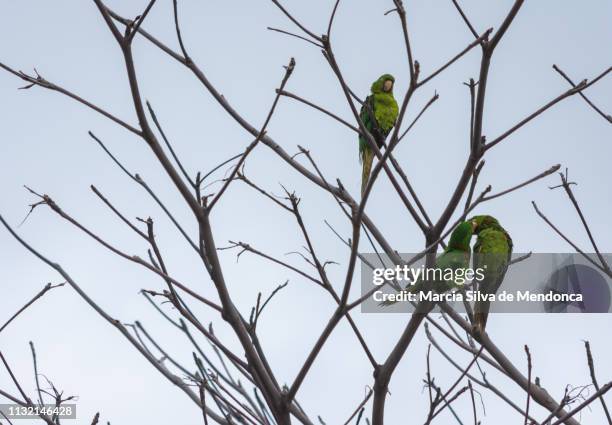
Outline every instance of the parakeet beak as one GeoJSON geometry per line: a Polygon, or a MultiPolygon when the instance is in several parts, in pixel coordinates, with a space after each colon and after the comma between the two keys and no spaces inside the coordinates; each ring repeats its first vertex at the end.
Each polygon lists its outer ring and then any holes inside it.
{"type": "Polygon", "coordinates": [[[473,220],[471,223],[473,232],[475,232],[478,227],[478,225],[477,221],[473,220]]]}
{"type": "Polygon", "coordinates": [[[387,80],[384,82],[383,89],[385,92],[389,92],[392,90],[393,86],[393,81],[389,80],[387,80]]]}

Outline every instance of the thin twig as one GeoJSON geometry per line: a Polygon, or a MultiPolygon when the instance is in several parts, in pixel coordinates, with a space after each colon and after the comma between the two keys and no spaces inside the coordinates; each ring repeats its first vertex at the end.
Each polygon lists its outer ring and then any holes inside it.
{"type": "Polygon", "coordinates": [[[0,328],[0,333],[18,316],[30,306],[49,291],[52,289],[59,287],[64,286],[65,283],[61,283],[56,285],[52,285],[51,283],[47,283],[44,288],[40,291],[22,307],[5,322],[0,328]]]}
{"type": "Polygon", "coordinates": [[[466,15],[458,3],[457,0],[452,0],[452,1],[465,23],[468,27],[470,31],[474,36],[476,38],[478,38],[478,33],[468,19],[466,15]]]}
{"type": "Polygon", "coordinates": [[[31,401],[22,388],[20,384],[9,365],[1,351],[0,352],[0,359],[4,365],[12,380],[22,397],[25,402],[31,405],[31,401]]]}
{"type": "Polygon", "coordinates": [[[577,201],[571,188],[571,185],[574,183],[568,181],[568,171],[566,167],[565,174],[559,173],[561,180],[561,185],[564,189],[579,216],[585,230],[588,236],[592,246],[596,253],[603,268],[604,268],[610,271],[610,269],[606,261],[600,251],[596,243],[587,221],[577,201]]]}
{"type": "Polygon", "coordinates": [[[183,55],[186,60],[186,61],[190,62],[191,60],[186,50],[181,33],[178,16],[178,9],[177,0],[173,0],[173,13],[174,17],[175,29],[181,50],[183,55]]]}
{"type": "Polygon", "coordinates": [[[576,408],[562,416],[556,421],[550,425],[559,425],[564,423],[578,413],[583,409],[591,404],[595,399],[602,397],[606,393],[612,388],[612,382],[609,382],[603,386],[597,391],[578,406],[576,408]]]}
{"type": "Polygon", "coordinates": [[[31,350],[35,381],[39,404],[41,405],[43,404],[43,400],[42,393],[40,386],[38,369],[36,352],[35,349],[34,344],[31,340],[29,343],[31,350]]]}
{"type": "Polygon", "coordinates": [[[280,33],[294,37],[302,40],[314,45],[319,48],[323,48],[324,47],[320,44],[315,42],[307,38],[291,32],[286,30],[281,29],[272,27],[267,27],[268,30],[280,33]]]}
{"type": "Polygon", "coordinates": [[[499,143],[526,124],[565,98],[572,96],[581,92],[587,88],[593,85],[612,71],[612,67],[609,67],[591,81],[584,80],[574,87],[558,96],[522,120],[505,132],[490,142],[484,145],[484,151],[488,150],[499,143]]]}
{"type": "Polygon", "coordinates": [[[304,32],[314,39],[320,41],[321,41],[321,37],[318,36],[309,30],[304,26],[291,14],[284,8],[278,0],[272,0],[272,1],[290,20],[298,27],[304,32]]]}
{"type": "Polygon", "coordinates": [[[484,197],[482,201],[485,202],[502,196],[519,189],[556,172],[560,168],[560,164],[556,164],[545,171],[529,179],[524,182],[503,191],[484,197]]]}
{"type": "Polygon", "coordinates": [[[582,250],[563,233],[542,213],[539,209],[536,203],[532,200],[532,205],[537,214],[560,236],[588,261],[592,264],[598,269],[612,278],[612,273],[608,270],[596,262],[582,250]]]}
{"type": "MultiPolygon", "coordinates": [[[[582,91],[578,94],[585,100],[585,102],[589,105],[600,115],[610,123],[612,123],[612,115],[604,113],[601,109],[596,106],[582,91]]],[[[552,68],[559,73],[572,87],[576,87],[576,84],[568,77],[566,73],[561,70],[555,63],[552,68]]]]}
{"type": "Polygon", "coordinates": [[[531,396],[531,387],[532,383],[531,379],[532,373],[532,360],[531,355],[529,349],[527,345],[525,345],[524,348],[527,358],[528,372],[527,381],[528,379],[527,398],[525,412],[524,425],[528,425],[529,417],[529,412],[531,396]]]}
{"type": "Polygon", "coordinates": [[[463,56],[468,53],[471,49],[480,44],[488,39],[493,30],[494,29],[490,28],[483,33],[483,34],[479,36],[471,43],[460,52],[441,66],[431,74],[429,76],[418,82],[419,87],[424,85],[442,72],[463,56]]]}
{"type": "Polygon", "coordinates": [[[195,187],[195,183],[189,176],[184,167],[182,163],[175,152],[162,127],[158,120],[157,116],[149,101],[146,101],[146,105],[157,129],[161,135],[163,140],[165,144],[179,168],[185,178],[190,184],[193,187],[195,187]]]}
{"type": "Polygon", "coordinates": [[[141,132],[133,126],[115,116],[92,103],[66,89],[55,84],[45,79],[41,75],[31,76],[21,71],[17,71],[10,67],[0,62],[0,67],[25,81],[32,84],[49,90],[58,92],[82,104],[106,117],[135,134],[141,135],[141,132]]]}
{"type": "Polygon", "coordinates": [[[210,212],[229,186],[247,157],[257,145],[266,132],[266,129],[273,115],[280,98],[280,93],[284,88],[295,67],[295,62],[294,58],[291,58],[287,66],[285,66],[285,73],[283,77],[279,88],[265,120],[256,138],[246,149],[233,169],[230,175],[226,180],[224,184],[212,201],[208,207],[208,211],[210,212]]]}
{"type": "MultiPolygon", "coordinates": [[[[373,393],[372,389],[368,389],[366,395],[362,401],[357,407],[354,411],[344,423],[344,425],[349,425],[349,424],[354,417],[361,412],[363,412],[363,406],[368,402],[371,397],[373,393]]],[[[358,424],[359,420],[357,420],[358,424]]]]}
{"type": "MultiPolygon", "coordinates": [[[[594,363],[589,341],[584,341],[585,348],[587,357],[587,361],[589,369],[592,382],[594,387],[596,391],[600,391],[600,387],[595,374],[594,363]]],[[[612,425],[612,418],[610,412],[604,399],[603,394],[599,398],[606,416],[609,425],[612,425]]]]}

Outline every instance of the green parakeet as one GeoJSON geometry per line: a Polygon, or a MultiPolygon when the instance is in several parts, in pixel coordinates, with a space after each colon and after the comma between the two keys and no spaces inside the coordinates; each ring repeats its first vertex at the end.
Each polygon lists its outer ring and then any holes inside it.
{"type": "MultiPolygon", "coordinates": [[[[473,249],[474,257],[473,269],[484,268],[484,277],[478,284],[478,289],[481,294],[495,294],[498,290],[502,283],[509,263],[511,259],[513,244],[510,236],[494,217],[486,215],[475,216],[469,220],[472,223],[477,239],[473,249]]],[[[484,332],[490,307],[490,300],[477,300],[474,306],[474,325],[479,332],[484,332]]]]}
{"type": "MultiPolygon", "coordinates": [[[[469,268],[471,253],[470,242],[473,235],[473,223],[464,221],[459,224],[453,231],[447,246],[443,253],[436,259],[435,268],[443,272],[450,269],[454,271],[469,268]]],[[[433,291],[443,293],[453,288],[458,287],[458,284],[453,280],[438,279],[433,281],[425,281],[421,280],[405,288],[404,291],[416,293],[423,289],[425,283],[431,283],[433,291]]],[[[379,305],[390,305],[395,304],[395,301],[384,301],[379,305]]]]}
{"type": "MultiPolygon", "coordinates": [[[[399,110],[398,105],[393,95],[394,76],[388,74],[384,74],[373,83],[371,87],[371,93],[366,99],[360,110],[360,117],[365,127],[373,136],[379,149],[382,148],[385,139],[395,124],[399,110]]],[[[367,184],[373,163],[374,153],[367,140],[363,135],[359,135],[359,149],[360,159],[363,165],[362,172],[362,179],[361,192],[363,193],[367,184]]]]}

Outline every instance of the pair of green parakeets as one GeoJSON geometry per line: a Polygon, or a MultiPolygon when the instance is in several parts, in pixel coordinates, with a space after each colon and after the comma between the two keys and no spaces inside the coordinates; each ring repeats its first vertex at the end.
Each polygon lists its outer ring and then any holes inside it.
{"type": "MultiPolygon", "coordinates": [[[[447,246],[443,253],[436,259],[435,268],[445,271],[449,270],[469,269],[473,252],[473,270],[481,270],[482,278],[477,280],[477,290],[480,294],[474,304],[473,325],[478,333],[484,332],[490,308],[490,302],[489,295],[497,292],[502,283],[512,255],[513,244],[510,236],[494,217],[487,215],[479,215],[460,223],[453,231],[447,246]],[[478,236],[472,252],[470,245],[471,239],[474,235],[478,236]]],[[[429,284],[430,289],[439,293],[462,287],[451,280],[438,280],[434,281],[418,281],[403,290],[416,293],[424,289],[425,285],[429,284]]],[[[394,304],[394,302],[383,302],[382,305],[394,304]]]]}
{"type": "MultiPolygon", "coordinates": [[[[447,248],[436,260],[436,268],[445,269],[466,269],[470,266],[471,252],[470,244],[472,236],[477,235],[477,241],[473,248],[474,258],[473,270],[484,269],[484,277],[478,284],[478,291],[484,295],[496,293],[502,282],[511,257],[513,245],[509,235],[494,217],[487,215],[479,215],[461,223],[452,232],[447,248]]],[[[360,118],[364,126],[373,137],[379,149],[383,147],[385,139],[395,124],[399,110],[398,105],[393,95],[394,76],[385,73],[371,85],[371,94],[365,99],[360,112],[360,118]]],[[[362,164],[362,179],[361,190],[363,194],[367,186],[374,158],[374,151],[365,136],[359,135],[359,151],[362,164]]],[[[490,306],[489,297],[479,297],[474,306],[474,325],[478,331],[484,332],[490,306]]],[[[444,292],[456,287],[455,282],[430,282],[432,289],[438,292],[444,292]]],[[[409,291],[418,291],[423,284],[422,282],[411,286],[409,291]]]]}

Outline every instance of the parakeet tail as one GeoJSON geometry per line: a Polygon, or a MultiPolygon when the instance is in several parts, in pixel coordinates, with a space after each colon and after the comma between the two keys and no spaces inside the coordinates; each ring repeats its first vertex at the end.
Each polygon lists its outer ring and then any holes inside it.
{"type": "Polygon", "coordinates": [[[475,308],[474,315],[474,321],[476,326],[482,333],[485,329],[487,319],[490,307],[490,302],[481,301],[475,308]]]}
{"type": "Polygon", "coordinates": [[[363,151],[362,158],[363,166],[362,171],[362,175],[361,194],[363,195],[367,185],[371,171],[372,166],[373,162],[374,154],[371,149],[366,149],[363,151]]]}

